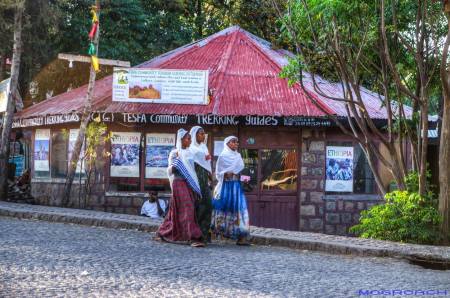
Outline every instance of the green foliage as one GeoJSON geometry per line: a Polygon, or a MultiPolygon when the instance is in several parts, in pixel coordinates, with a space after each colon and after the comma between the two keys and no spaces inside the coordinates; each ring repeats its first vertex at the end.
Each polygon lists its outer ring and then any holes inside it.
{"type": "MultiPolygon", "coordinates": [[[[381,66],[380,5],[380,1],[338,0],[289,0],[288,5],[289,9],[286,14],[281,20],[281,30],[283,35],[294,47],[299,48],[303,66],[302,70],[320,75],[332,81],[342,81],[341,75],[345,69],[352,74],[352,80],[372,90],[384,94],[383,79],[380,72],[381,66]],[[339,48],[342,59],[337,59],[335,49],[339,48]]],[[[394,31],[395,25],[399,32],[414,49],[416,42],[416,18],[419,6],[418,1],[409,1],[387,0],[385,13],[388,45],[390,54],[403,82],[413,91],[417,90],[418,78],[417,64],[413,54],[404,46],[400,44],[394,31]],[[396,22],[394,27],[394,18],[396,22]]],[[[446,22],[439,1],[426,1],[427,17],[426,23],[427,33],[426,47],[433,48],[435,43],[445,38],[446,22]]],[[[441,90],[439,76],[435,74],[431,78],[429,87],[430,103],[430,113],[436,113],[441,90]]],[[[398,93],[392,77],[388,76],[388,92],[391,98],[411,106],[411,101],[405,96],[398,93]]],[[[434,66],[439,64],[439,58],[435,59],[429,49],[430,55],[426,55],[428,71],[432,71],[434,66]]],[[[298,74],[288,71],[290,81],[298,79],[298,74]]],[[[296,67],[288,64],[291,68],[296,67]]]]}
{"type": "Polygon", "coordinates": [[[441,222],[441,217],[438,211],[437,200],[432,192],[422,197],[417,193],[418,189],[418,174],[412,173],[406,179],[407,191],[393,191],[385,195],[386,200],[385,204],[377,205],[368,210],[362,211],[359,225],[353,226],[350,230],[361,237],[412,243],[431,244],[438,242],[439,238],[439,226],[441,222]]]}
{"type": "Polygon", "coordinates": [[[288,80],[288,84],[290,87],[299,81],[300,81],[300,77],[299,75],[302,71],[304,69],[304,65],[302,62],[302,57],[298,57],[294,59],[289,59],[289,63],[282,70],[279,75],[280,77],[288,80]]]}
{"type": "Polygon", "coordinates": [[[354,61],[360,46],[366,55],[373,55],[371,51],[377,36],[377,19],[375,3],[371,2],[354,0],[349,1],[333,0],[306,0],[304,1],[289,1],[290,11],[282,20],[282,24],[286,24],[282,28],[282,32],[284,36],[299,48],[304,70],[310,72],[322,75],[332,80],[339,80],[339,74],[335,68],[332,45],[332,41],[334,32],[339,32],[340,38],[340,47],[347,49],[344,54],[345,61],[349,66],[354,61]]]}
{"type": "MultiPolygon", "coordinates": [[[[168,50],[191,41],[191,31],[180,18],[149,4],[143,5],[145,1],[135,0],[116,0],[114,1],[102,1],[100,17],[100,33],[99,56],[111,59],[129,60],[133,66],[168,50]]],[[[79,1],[59,1],[58,8],[65,13],[65,17],[61,18],[59,26],[60,33],[57,45],[61,52],[86,53],[88,46],[87,36],[91,23],[89,11],[93,1],[87,0],[79,1]]]]}
{"type": "Polygon", "coordinates": [[[99,118],[98,118],[88,124],[85,135],[86,143],[83,159],[85,165],[85,169],[88,175],[95,169],[96,162],[98,161],[99,154],[106,157],[109,153],[104,149],[100,153],[98,148],[104,148],[104,144],[109,140],[109,136],[107,133],[107,126],[105,123],[101,122],[99,118]]]}
{"type": "MultiPolygon", "coordinates": [[[[99,58],[126,60],[135,65],[151,59],[156,56],[233,25],[238,25],[271,41],[277,41],[279,34],[277,13],[272,4],[272,0],[170,0],[101,0],[99,58]]],[[[20,91],[27,104],[44,100],[47,95],[56,95],[87,83],[89,72],[89,65],[75,62],[72,69],[67,68],[67,61],[58,61],[56,57],[58,53],[87,54],[89,42],[87,36],[91,25],[90,6],[94,4],[95,0],[24,0],[26,8],[24,16],[23,47],[20,79],[20,91]]],[[[13,5],[19,2],[11,0],[1,0],[0,5],[0,56],[11,58],[12,54],[13,5]]],[[[102,66],[98,78],[111,73],[111,67],[102,66]]],[[[285,6],[285,0],[275,0],[282,10],[285,6]]],[[[8,75],[0,68],[0,77],[8,75]]]]}

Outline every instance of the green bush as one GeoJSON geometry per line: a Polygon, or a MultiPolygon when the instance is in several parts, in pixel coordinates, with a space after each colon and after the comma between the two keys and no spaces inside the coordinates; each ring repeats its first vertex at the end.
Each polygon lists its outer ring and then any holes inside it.
{"type": "Polygon", "coordinates": [[[351,227],[350,231],[361,237],[412,243],[429,244],[437,243],[439,240],[439,226],[441,221],[441,217],[438,211],[438,203],[432,192],[422,197],[415,190],[415,175],[409,175],[406,181],[408,187],[408,191],[393,191],[385,195],[386,204],[377,205],[368,210],[362,211],[359,225],[351,227]]]}

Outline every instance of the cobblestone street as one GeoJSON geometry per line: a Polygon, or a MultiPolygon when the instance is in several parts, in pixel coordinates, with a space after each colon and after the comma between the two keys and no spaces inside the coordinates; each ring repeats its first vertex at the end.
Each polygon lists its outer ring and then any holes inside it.
{"type": "Polygon", "coordinates": [[[136,231],[111,229],[16,219],[0,217],[0,297],[22,297],[89,296],[94,297],[117,296],[124,297],[149,296],[214,296],[227,297],[250,296],[343,297],[358,297],[361,290],[447,290],[450,297],[450,271],[439,271],[426,269],[393,259],[344,256],[261,246],[238,247],[229,243],[215,243],[204,249],[199,249],[150,241],[150,234],[136,231]]]}

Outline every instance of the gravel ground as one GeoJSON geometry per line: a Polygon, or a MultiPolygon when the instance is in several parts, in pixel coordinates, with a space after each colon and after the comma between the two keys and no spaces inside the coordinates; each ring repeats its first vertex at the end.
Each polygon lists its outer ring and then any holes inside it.
{"type": "MultiPolygon", "coordinates": [[[[206,248],[195,248],[151,241],[149,233],[28,220],[0,217],[0,297],[154,297],[187,297],[191,296],[208,297],[368,297],[367,293],[372,293],[374,297],[392,296],[380,290],[397,290],[428,291],[429,297],[450,296],[450,271],[429,270],[394,259],[344,256],[263,246],[239,247],[227,242],[214,242],[206,248]]],[[[416,292],[418,296],[424,297],[421,292],[416,292]]]]}

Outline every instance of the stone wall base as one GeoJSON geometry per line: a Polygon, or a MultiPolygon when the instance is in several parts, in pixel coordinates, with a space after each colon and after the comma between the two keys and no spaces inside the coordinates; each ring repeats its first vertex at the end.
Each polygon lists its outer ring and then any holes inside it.
{"type": "MultiPolygon", "coordinates": [[[[139,215],[142,206],[146,198],[144,195],[108,195],[103,191],[103,185],[96,185],[96,190],[92,192],[90,196],[85,196],[84,191],[84,187],[76,183],[74,183],[72,187],[72,194],[69,203],[67,207],[92,210],[107,212],[135,215],[139,215]]],[[[48,206],[62,206],[62,196],[64,188],[64,183],[50,183],[32,182],[31,189],[32,195],[35,199],[36,204],[48,206]]]]}

